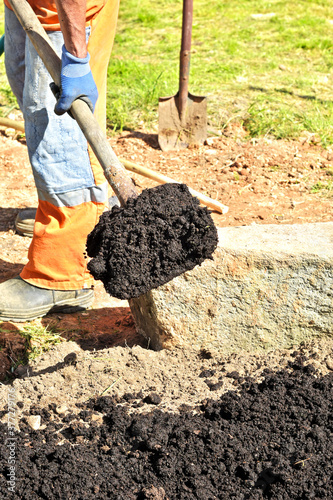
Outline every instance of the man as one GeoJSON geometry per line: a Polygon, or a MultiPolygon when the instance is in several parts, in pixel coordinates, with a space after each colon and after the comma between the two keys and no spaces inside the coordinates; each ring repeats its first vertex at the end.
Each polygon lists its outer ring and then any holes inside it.
{"type": "Polygon", "coordinates": [[[61,95],[57,103],[50,89],[51,78],[9,5],[5,1],[5,60],[7,76],[24,116],[27,147],[37,189],[38,203],[33,236],[28,255],[29,261],[19,276],[0,284],[0,320],[27,321],[54,311],[70,312],[88,307],[93,301],[92,278],[87,270],[87,261],[84,255],[86,238],[98,221],[107,201],[107,185],[103,172],[75,121],[66,113],[75,98],[82,97],[90,104],[101,126],[105,128],[106,86],[107,68],[113,41],[120,0],[28,0],[45,28],[55,49],[62,58],[61,95]]]}

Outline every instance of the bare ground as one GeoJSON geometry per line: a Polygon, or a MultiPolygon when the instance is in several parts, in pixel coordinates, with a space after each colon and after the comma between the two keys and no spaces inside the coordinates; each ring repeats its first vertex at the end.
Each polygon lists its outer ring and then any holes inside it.
{"type": "MultiPolygon", "coordinates": [[[[18,332],[25,324],[3,323],[1,327],[0,375],[3,379],[19,376],[14,382],[18,396],[27,411],[32,403],[44,406],[51,402],[74,408],[76,403],[100,394],[121,395],[142,390],[144,394],[156,392],[163,395],[161,408],[176,409],[182,404],[195,404],[208,397],[218,397],[239,383],[229,374],[237,372],[241,377],[251,375],[258,377],[266,366],[275,369],[287,366],[293,351],[265,353],[239,353],[226,357],[217,351],[207,353],[189,348],[162,352],[151,352],[146,340],[136,334],[128,303],[108,296],[98,282],[93,308],[88,311],[71,315],[51,315],[35,322],[59,331],[64,342],[39,358],[27,369],[21,366],[13,371],[24,351],[24,341],[18,332]],[[208,378],[198,376],[206,369],[212,373],[208,378]]],[[[219,136],[209,138],[206,145],[182,151],[163,153],[158,147],[156,135],[132,132],[125,132],[110,139],[113,148],[120,157],[150,168],[182,182],[230,207],[227,214],[212,213],[216,226],[259,224],[298,224],[333,220],[332,193],[329,189],[333,168],[333,152],[320,147],[313,136],[307,135],[297,141],[277,141],[268,137],[250,141],[241,127],[234,126],[219,136]],[[315,193],[312,187],[317,185],[322,188],[315,193]]],[[[1,282],[16,275],[24,265],[30,240],[15,233],[14,224],[19,209],[36,205],[36,195],[24,141],[8,130],[0,134],[1,185],[0,236],[1,282]]],[[[315,364],[317,369],[324,374],[333,369],[333,340],[328,338],[303,347],[304,352],[315,364]]],[[[138,175],[131,174],[139,190],[157,184],[138,175]]],[[[6,404],[6,393],[4,386],[0,391],[0,408],[6,404]]]]}

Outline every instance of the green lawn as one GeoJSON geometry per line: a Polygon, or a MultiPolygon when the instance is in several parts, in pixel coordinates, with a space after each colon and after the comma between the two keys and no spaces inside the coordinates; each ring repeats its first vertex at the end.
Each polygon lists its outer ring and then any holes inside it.
{"type": "MultiPolygon", "coordinates": [[[[297,2],[279,1],[240,0],[208,2],[204,0],[194,0],[190,90],[193,94],[209,96],[208,112],[210,128],[219,130],[232,120],[242,121],[251,136],[270,134],[278,138],[293,138],[305,130],[319,134],[324,145],[331,144],[333,140],[333,8],[332,0],[302,0],[297,2]]],[[[108,74],[108,124],[110,129],[141,128],[157,131],[158,107],[158,97],[175,94],[178,88],[178,75],[182,6],[181,0],[163,0],[153,3],[147,0],[121,0],[120,13],[116,38],[108,74]]],[[[0,104],[9,98],[4,91],[0,104]]],[[[2,75],[0,88],[6,90],[2,75]]],[[[2,74],[3,68],[2,62],[0,68],[2,74]]]]}

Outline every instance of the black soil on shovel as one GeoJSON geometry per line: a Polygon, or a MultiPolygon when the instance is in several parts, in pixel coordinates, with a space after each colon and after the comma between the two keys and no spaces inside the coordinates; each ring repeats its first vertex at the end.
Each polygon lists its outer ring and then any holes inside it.
{"type": "Polygon", "coordinates": [[[184,408],[175,413],[161,411],[158,406],[164,394],[136,395],[126,394],[121,400],[116,397],[100,397],[78,407],[79,414],[57,415],[54,407],[30,409],[30,413],[40,414],[45,427],[32,431],[23,415],[19,422],[20,432],[16,432],[15,493],[11,493],[7,482],[10,472],[9,456],[8,425],[0,420],[0,432],[3,437],[0,447],[0,495],[3,500],[111,499],[116,500],[250,500],[331,499],[333,489],[333,392],[333,373],[322,377],[311,365],[303,366],[303,359],[296,359],[287,370],[276,373],[266,371],[261,382],[241,378],[234,372],[229,373],[238,384],[238,390],[228,392],[218,400],[204,401],[196,409],[184,408]],[[152,408],[148,414],[139,412],[147,403],[152,408]],[[102,423],[97,422],[92,418],[95,412],[102,416],[102,423]]]}
{"type": "Polygon", "coordinates": [[[212,257],[218,241],[217,231],[208,209],[200,206],[199,200],[192,196],[185,184],[172,183],[145,190],[136,198],[129,199],[125,208],[115,207],[102,215],[97,225],[87,238],[87,254],[92,258],[87,267],[96,280],[101,280],[107,292],[112,296],[122,299],[136,298],[150,290],[164,284],[179,275],[212,257]]]}

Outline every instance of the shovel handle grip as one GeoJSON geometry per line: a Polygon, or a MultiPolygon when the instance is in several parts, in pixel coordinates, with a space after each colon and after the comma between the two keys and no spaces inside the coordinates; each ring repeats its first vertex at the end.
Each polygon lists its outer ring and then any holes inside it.
{"type": "Polygon", "coordinates": [[[180,53],[179,87],[179,111],[180,119],[182,122],[186,111],[186,106],[188,94],[190,63],[191,42],[192,34],[193,12],[193,0],[183,0],[182,32],[181,48],[180,53]]]}
{"type": "MultiPolygon", "coordinates": [[[[122,206],[126,204],[127,200],[132,197],[137,197],[138,193],[129,175],[115,154],[112,148],[108,142],[96,119],[85,102],[77,98],[72,104],[71,111],[102,167],[105,177],[115,192],[122,206]]],[[[8,0],[15,14],[43,62],[55,83],[60,86],[61,61],[59,57],[56,53],[45,31],[28,2],[24,0],[8,0]]]]}

